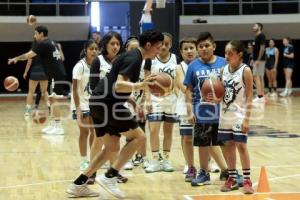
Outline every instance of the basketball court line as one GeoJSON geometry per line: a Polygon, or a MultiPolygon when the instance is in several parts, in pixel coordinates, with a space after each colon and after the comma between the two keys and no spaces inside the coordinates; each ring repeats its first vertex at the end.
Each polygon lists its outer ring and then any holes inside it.
{"type": "MultiPolygon", "coordinates": [[[[59,183],[71,182],[74,180],[56,180],[54,181],[48,181],[36,183],[32,183],[17,185],[4,186],[0,186],[0,189],[7,189],[16,188],[27,187],[31,186],[46,185],[50,184],[59,183]]],[[[278,177],[270,178],[267,180],[271,181],[283,179],[289,178],[300,177],[300,174],[293,174],[295,175],[290,175],[278,177]]],[[[135,174],[125,174],[126,177],[142,176],[143,174],[144,176],[153,175],[150,173],[139,173],[135,174]]],[[[257,182],[256,182],[252,185],[255,186],[257,185],[257,182]]],[[[208,194],[211,195],[218,195],[216,194],[208,194]]],[[[190,195],[183,195],[186,196],[192,196],[190,195]]],[[[180,173],[182,173],[181,170],[180,173]]]]}
{"type": "Polygon", "coordinates": [[[282,192],[274,193],[276,192],[272,192],[268,193],[256,193],[252,195],[236,194],[229,194],[225,195],[221,194],[211,195],[200,195],[188,196],[184,196],[184,199],[189,200],[299,200],[300,196],[300,193],[296,192],[282,192]]]}
{"type": "MultiPolygon", "coordinates": [[[[269,193],[256,193],[253,195],[246,196],[243,194],[234,193],[230,194],[226,193],[222,194],[215,194],[195,195],[184,195],[184,198],[187,200],[196,200],[196,199],[200,200],[201,197],[203,197],[203,200],[213,200],[213,199],[208,197],[212,196],[218,196],[222,199],[219,200],[231,200],[240,199],[240,197],[245,197],[242,199],[247,200],[277,200],[277,198],[284,200],[299,200],[300,198],[300,192],[271,192],[269,193]],[[260,198],[257,197],[262,194],[271,195],[272,197],[267,196],[260,198]],[[296,198],[288,196],[290,195],[294,195],[295,197],[296,198]],[[278,196],[278,194],[283,194],[279,197],[278,196]],[[233,198],[235,196],[238,198],[233,198]],[[281,198],[281,196],[282,196],[284,197],[281,198]]],[[[300,174],[293,174],[295,175],[290,175],[277,177],[271,178],[268,179],[269,182],[277,180],[285,179],[289,178],[300,177],[300,174]]],[[[253,187],[257,186],[258,183],[256,181],[253,185],[253,187]]]]}

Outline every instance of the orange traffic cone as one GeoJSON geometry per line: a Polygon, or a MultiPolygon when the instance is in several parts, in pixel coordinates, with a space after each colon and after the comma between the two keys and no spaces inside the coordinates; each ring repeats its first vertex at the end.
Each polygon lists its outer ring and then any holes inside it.
{"type": "Polygon", "coordinates": [[[270,188],[269,186],[267,174],[266,169],[263,165],[261,168],[259,180],[257,188],[257,192],[264,193],[270,192],[270,188]]]}

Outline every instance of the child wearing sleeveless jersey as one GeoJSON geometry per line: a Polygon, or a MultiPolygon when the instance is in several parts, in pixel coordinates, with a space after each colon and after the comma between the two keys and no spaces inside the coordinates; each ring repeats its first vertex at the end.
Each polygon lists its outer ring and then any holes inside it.
{"type": "Polygon", "coordinates": [[[241,41],[233,40],[226,45],[225,54],[228,63],[223,70],[222,77],[225,87],[225,95],[221,104],[218,137],[219,140],[225,142],[225,146],[224,148],[228,166],[229,177],[225,183],[221,188],[222,193],[238,189],[236,165],[236,149],[238,149],[243,170],[243,175],[244,179],[243,186],[243,190],[244,194],[252,194],[254,192],[250,178],[250,160],[247,145],[247,138],[249,130],[249,122],[251,113],[253,85],[253,78],[251,70],[247,65],[242,62],[244,53],[244,47],[241,41]]]}

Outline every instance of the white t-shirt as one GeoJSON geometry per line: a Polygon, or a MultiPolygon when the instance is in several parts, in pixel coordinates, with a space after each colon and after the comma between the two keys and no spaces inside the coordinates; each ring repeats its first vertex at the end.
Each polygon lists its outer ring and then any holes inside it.
{"type": "MultiPolygon", "coordinates": [[[[73,79],[75,79],[80,80],[79,93],[80,103],[80,107],[82,111],[90,110],[89,107],[89,97],[90,99],[89,83],[90,67],[87,63],[85,59],[81,59],[75,66],[73,69],[72,78],[73,79]]],[[[71,110],[76,110],[76,106],[75,105],[73,96],[73,92],[72,91],[71,106],[71,110]]]]}

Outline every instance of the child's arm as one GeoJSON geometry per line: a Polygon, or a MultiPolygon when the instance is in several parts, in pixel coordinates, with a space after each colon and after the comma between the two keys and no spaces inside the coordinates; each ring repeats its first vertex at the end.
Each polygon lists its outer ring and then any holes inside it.
{"type": "Polygon", "coordinates": [[[26,79],[28,72],[32,64],[32,59],[28,59],[27,62],[23,76],[24,79],[26,79]]]}
{"type": "Polygon", "coordinates": [[[251,70],[249,67],[246,67],[244,70],[243,76],[245,87],[246,106],[245,118],[244,118],[242,126],[242,131],[246,133],[249,131],[249,122],[251,114],[252,103],[253,91],[253,78],[251,70]]]}
{"type": "Polygon", "coordinates": [[[187,117],[188,115],[187,119],[190,124],[194,124],[196,120],[195,116],[192,109],[192,87],[190,86],[188,86],[185,92],[185,99],[187,111],[187,117]]]}
{"type": "Polygon", "coordinates": [[[176,85],[175,83],[177,89],[181,90],[182,93],[185,93],[186,89],[186,87],[183,83],[184,79],[184,75],[183,70],[182,70],[180,65],[177,65],[176,68],[176,76],[175,81],[176,85]]]}

